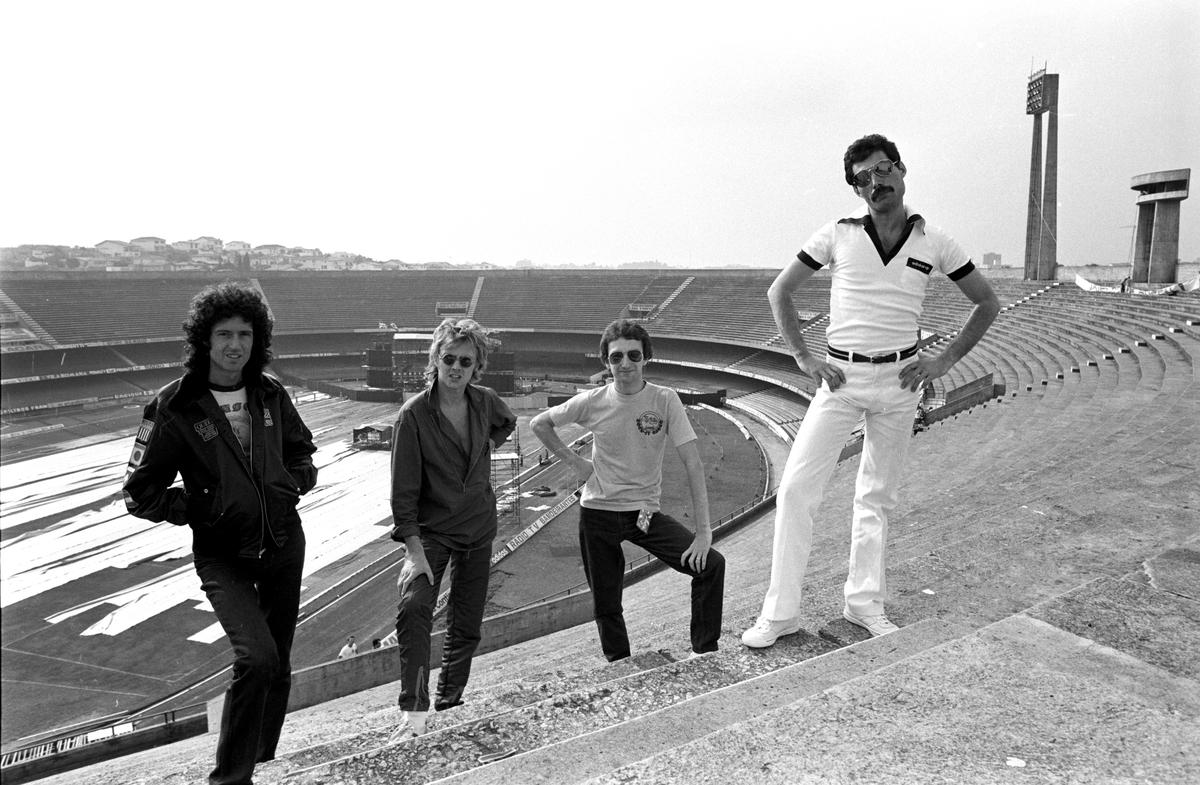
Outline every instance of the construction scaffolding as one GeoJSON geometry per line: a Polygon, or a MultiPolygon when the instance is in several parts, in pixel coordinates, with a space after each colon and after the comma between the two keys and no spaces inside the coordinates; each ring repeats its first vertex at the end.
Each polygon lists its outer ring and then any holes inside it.
{"type": "Polygon", "coordinates": [[[491,485],[495,492],[498,523],[498,540],[519,532],[523,527],[521,512],[521,477],[522,459],[520,445],[519,429],[513,431],[509,439],[491,457],[491,485]]]}

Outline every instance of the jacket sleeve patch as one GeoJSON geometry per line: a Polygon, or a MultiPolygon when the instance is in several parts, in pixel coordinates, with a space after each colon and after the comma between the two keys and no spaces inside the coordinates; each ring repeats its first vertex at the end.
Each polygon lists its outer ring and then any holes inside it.
{"type": "Polygon", "coordinates": [[[153,420],[143,419],[137,432],[135,439],[135,444],[133,449],[127,467],[126,478],[141,465],[151,435],[154,428],[153,420]]]}

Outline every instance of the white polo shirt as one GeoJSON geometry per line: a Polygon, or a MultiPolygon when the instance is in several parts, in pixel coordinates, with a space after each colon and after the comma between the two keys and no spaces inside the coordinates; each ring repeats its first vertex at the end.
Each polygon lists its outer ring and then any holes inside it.
{"type": "Polygon", "coordinates": [[[937,272],[957,281],[975,269],[970,259],[953,238],[938,228],[928,225],[923,217],[906,205],[907,224],[899,244],[889,253],[882,248],[869,213],[862,207],[856,214],[828,223],[809,238],[798,255],[800,261],[817,270],[829,266],[832,276],[830,299],[830,322],[826,332],[828,345],[844,351],[878,354],[909,348],[918,340],[918,323],[930,275],[937,272]]]}

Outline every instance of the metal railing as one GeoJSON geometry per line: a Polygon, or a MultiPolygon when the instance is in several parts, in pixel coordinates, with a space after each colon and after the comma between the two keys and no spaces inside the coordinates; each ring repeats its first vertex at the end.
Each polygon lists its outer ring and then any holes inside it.
{"type": "Polygon", "coordinates": [[[78,730],[62,734],[11,750],[0,756],[0,768],[8,768],[19,764],[69,751],[94,743],[155,727],[171,725],[179,721],[207,713],[207,704],[201,703],[140,717],[128,717],[120,722],[95,726],[87,730],[78,730]]]}

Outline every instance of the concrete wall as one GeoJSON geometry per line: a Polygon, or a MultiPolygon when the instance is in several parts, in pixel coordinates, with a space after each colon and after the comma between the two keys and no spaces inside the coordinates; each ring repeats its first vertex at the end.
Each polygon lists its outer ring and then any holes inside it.
{"type": "Polygon", "coordinates": [[[7,766],[3,770],[3,785],[15,785],[86,766],[102,761],[186,739],[203,733],[205,718],[199,715],[174,722],[86,744],[73,749],[7,766]]]}

